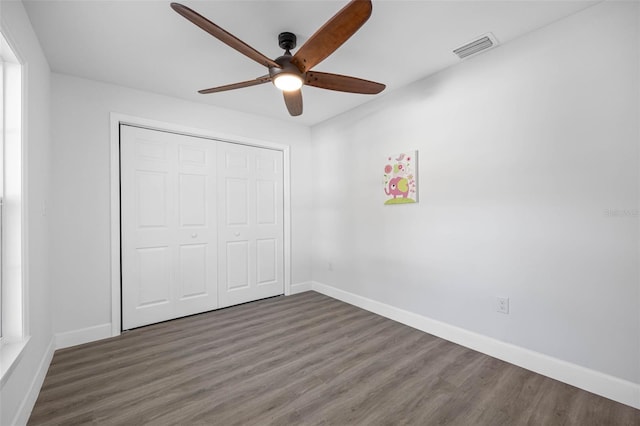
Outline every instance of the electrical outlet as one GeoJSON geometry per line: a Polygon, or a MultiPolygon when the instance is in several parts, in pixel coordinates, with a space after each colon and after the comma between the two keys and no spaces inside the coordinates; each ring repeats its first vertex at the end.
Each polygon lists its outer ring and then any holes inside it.
{"type": "Polygon", "coordinates": [[[329,272],[330,271],[333,271],[333,263],[330,261],[329,260],[327,268],[329,272]]]}
{"type": "Polygon", "coordinates": [[[505,314],[509,314],[509,298],[501,297],[497,297],[497,304],[496,308],[497,312],[499,312],[505,314]]]}

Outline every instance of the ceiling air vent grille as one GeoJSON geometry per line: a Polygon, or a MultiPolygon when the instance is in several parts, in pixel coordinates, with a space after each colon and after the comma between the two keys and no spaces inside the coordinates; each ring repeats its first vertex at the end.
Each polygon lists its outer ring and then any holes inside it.
{"type": "Polygon", "coordinates": [[[468,43],[452,51],[461,59],[463,59],[494,47],[498,44],[492,33],[488,33],[475,40],[468,43]]]}

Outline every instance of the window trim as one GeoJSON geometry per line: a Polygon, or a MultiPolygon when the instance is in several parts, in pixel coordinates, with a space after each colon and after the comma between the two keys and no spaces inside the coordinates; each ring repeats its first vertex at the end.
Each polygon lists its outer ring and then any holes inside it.
{"type": "Polygon", "coordinates": [[[3,87],[1,126],[3,158],[3,213],[2,268],[1,297],[2,335],[0,342],[0,385],[4,384],[15,367],[30,339],[28,330],[26,297],[27,291],[27,258],[26,199],[26,130],[26,87],[27,65],[16,48],[4,22],[0,20],[0,59],[4,62],[1,83],[3,87]]]}

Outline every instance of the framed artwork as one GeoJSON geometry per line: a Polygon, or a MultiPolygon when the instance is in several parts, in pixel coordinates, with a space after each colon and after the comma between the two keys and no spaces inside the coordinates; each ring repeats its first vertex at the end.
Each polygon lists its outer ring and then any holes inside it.
{"type": "Polygon", "coordinates": [[[418,188],[417,151],[413,150],[387,156],[384,166],[383,182],[383,186],[385,205],[414,203],[418,202],[418,188]]]}

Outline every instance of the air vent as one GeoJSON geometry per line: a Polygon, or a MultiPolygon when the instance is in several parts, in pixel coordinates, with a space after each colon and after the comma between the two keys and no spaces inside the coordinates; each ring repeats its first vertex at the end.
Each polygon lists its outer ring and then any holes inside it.
{"type": "Polygon", "coordinates": [[[492,48],[496,46],[498,43],[495,37],[492,33],[487,33],[479,38],[464,45],[452,51],[461,59],[466,58],[492,48]]]}

